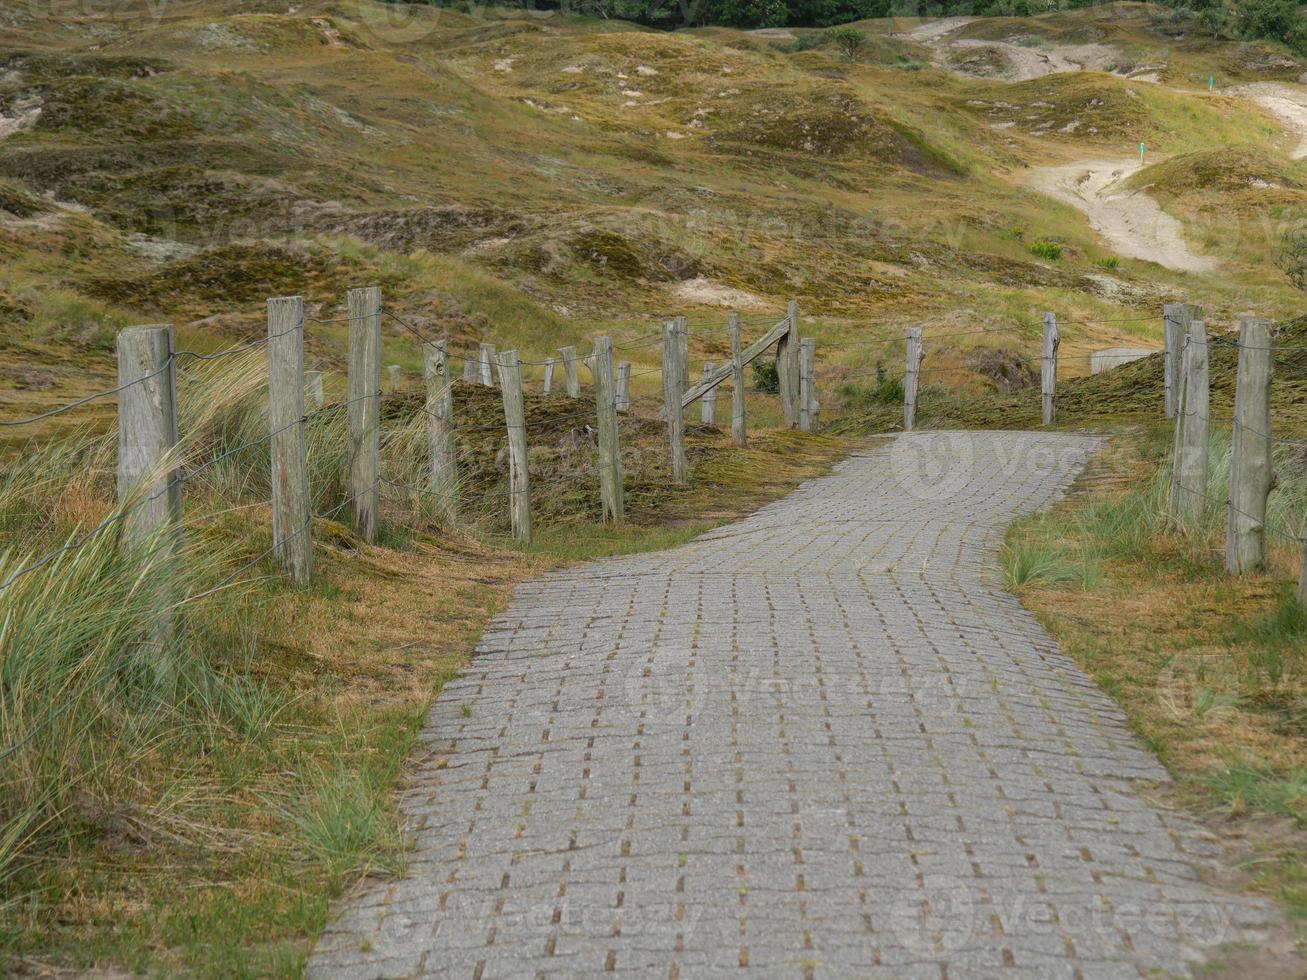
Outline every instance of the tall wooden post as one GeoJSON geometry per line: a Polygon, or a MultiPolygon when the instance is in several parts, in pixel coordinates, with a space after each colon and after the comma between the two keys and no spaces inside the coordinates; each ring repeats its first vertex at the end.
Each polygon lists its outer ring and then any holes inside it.
{"type": "Polygon", "coordinates": [[[1058,349],[1060,345],[1060,336],[1055,315],[1051,312],[1044,315],[1043,324],[1043,346],[1041,364],[1042,422],[1045,426],[1052,424],[1055,418],[1056,394],[1056,374],[1058,349]]]}
{"type": "Polygon", "coordinates": [[[689,366],[688,317],[681,315],[676,317],[674,321],[678,332],[678,353],[681,370],[681,384],[683,393],[689,386],[689,366]]]}
{"type": "Polygon", "coordinates": [[[913,431],[915,424],[920,366],[923,351],[922,334],[922,327],[912,327],[907,330],[906,341],[906,363],[904,379],[904,431],[913,431]]]}
{"type": "Polygon", "coordinates": [[[554,358],[550,357],[545,359],[543,375],[543,394],[550,394],[552,390],[552,385],[554,372],[555,362],[554,358]]]}
{"type": "Polygon", "coordinates": [[[303,302],[300,297],[270,299],[267,304],[270,449],[271,457],[272,513],[274,552],[282,571],[299,585],[311,581],[313,570],[312,534],[305,429],[303,302]]]}
{"type": "MultiPolygon", "coordinates": [[[[716,416],[717,387],[715,386],[704,393],[700,400],[701,406],[700,421],[706,424],[714,424],[716,416]]],[[[703,378],[707,379],[712,375],[714,367],[713,363],[705,361],[703,365],[703,378]]]]}
{"type": "Polygon", "coordinates": [[[323,378],[322,371],[305,371],[305,381],[306,403],[308,407],[314,410],[322,408],[325,400],[323,378]]]}
{"type": "Polygon", "coordinates": [[[1164,342],[1164,402],[1165,414],[1168,419],[1174,418],[1176,409],[1176,386],[1179,373],[1178,353],[1182,347],[1183,329],[1180,312],[1180,304],[1164,304],[1163,322],[1164,342]]]}
{"type": "Polygon", "coordinates": [[[630,407],[630,388],[631,362],[623,361],[618,363],[617,372],[617,389],[615,402],[618,412],[628,412],[630,407]]]}
{"type": "Polygon", "coordinates": [[[669,322],[664,327],[662,374],[664,389],[664,408],[669,431],[669,436],[672,476],[674,483],[685,484],[687,477],[687,466],[684,445],[684,418],[681,403],[682,394],[679,331],[675,322],[669,322]]]}
{"type": "Polygon", "coordinates": [[[426,411],[430,461],[430,480],[432,492],[437,494],[445,510],[447,518],[452,519],[455,513],[455,491],[457,483],[456,452],[454,434],[452,382],[448,369],[447,342],[441,339],[424,345],[424,375],[426,390],[426,411]]]}
{"type": "Polygon", "coordinates": [[[799,388],[800,384],[799,353],[800,332],[797,302],[792,300],[788,303],[787,316],[790,327],[777,343],[776,363],[782,412],[785,424],[793,428],[799,421],[799,388]]]}
{"type": "Polygon", "coordinates": [[[1192,526],[1201,517],[1206,497],[1208,470],[1209,403],[1208,350],[1205,325],[1200,319],[1190,323],[1185,343],[1182,373],[1184,384],[1180,402],[1177,407],[1177,448],[1173,455],[1170,508],[1171,516],[1182,526],[1192,526]]]}
{"type": "Polygon", "coordinates": [[[1271,386],[1273,367],[1269,321],[1243,316],[1240,321],[1237,381],[1229,474],[1226,568],[1232,573],[1241,574],[1263,568],[1265,561],[1265,522],[1269,494],[1274,484],[1271,430],[1271,386]]]}
{"type": "Polygon", "coordinates": [[[744,364],[742,358],[742,348],[739,315],[732,312],[728,320],[728,333],[731,351],[733,384],[732,401],[732,442],[738,447],[747,446],[746,396],[744,364]]]}
{"type": "Polygon", "coordinates": [[[510,512],[513,538],[520,542],[530,542],[532,534],[527,441],[520,361],[518,351],[507,351],[498,355],[497,359],[506,421],[509,454],[510,512]]]}
{"type": "Polygon", "coordinates": [[[127,539],[136,542],[151,540],[170,527],[180,528],[182,505],[181,487],[175,465],[166,465],[178,441],[173,353],[173,330],[170,325],[128,327],[117,335],[118,384],[125,387],[118,395],[119,432],[117,482],[120,505],[136,499],[136,508],[125,522],[127,539]]]}
{"type": "Polygon", "coordinates": [[[572,346],[559,348],[560,358],[562,362],[566,394],[570,398],[578,398],[580,392],[576,348],[572,346]]]}
{"type": "Polygon", "coordinates": [[[613,354],[611,337],[601,337],[596,340],[590,363],[595,382],[601,502],[604,520],[619,521],[624,520],[624,505],[620,463],[619,430],[617,416],[617,398],[613,372],[613,354]]]}
{"type": "Polygon", "coordinates": [[[355,527],[360,536],[369,543],[376,542],[379,526],[379,506],[381,291],[377,286],[349,290],[347,298],[349,325],[348,414],[349,446],[349,487],[353,502],[353,514],[355,527]]]}
{"type": "Polygon", "coordinates": [[[812,432],[815,427],[816,404],[814,383],[815,355],[815,340],[803,337],[800,342],[799,397],[800,414],[799,418],[800,430],[804,432],[812,432]]]}
{"type": "Polygon", "coordinates": [[[479,346],[479,362],[481,382],[484,386],[494,387],[495,383],[494,376],[494,370],[496,362],[496,352],[495,345],[482,342],[479,346]]]}

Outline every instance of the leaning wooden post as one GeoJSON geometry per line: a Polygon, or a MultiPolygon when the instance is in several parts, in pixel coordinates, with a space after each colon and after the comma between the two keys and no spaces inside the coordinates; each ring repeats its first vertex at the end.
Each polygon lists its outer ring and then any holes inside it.
{"type": "Polygon", "coordinates": [[[1056,392],[1056,374],[1058,349],[1060,345],[1060,338],[1055,314],[1051,313],[1044,313],[1043,326],[1043,346],[1041,364],[1042,422],[1045,426],[1052,424],[1055,418],[1056,392]]]}
{"type": "Polygon", "coordinates": [[[298,584],[310,582],[313,571],[312,531],[305,430],[303,302],[300,296],[268,300],[267,307],[270,447],[271,455],[272,516],[274,552],[282,571],[298,584]]]}
{"type": "Polygon", "coordinates": [[[1243,316],[1240,321],[1237,379],[1230,463],[1226,556],[1226,569],[1232,573],[1242,574],[1262,568],[1265,563],[1265,523],[1269,493],[1274,485],[1271,428],[1271,385],[1273,366],[1269,321],[1243,316]]]}
{"type": "Polygon", "coordinates": [[[630,387],[631,363],[626,361],[618,362],[617,371],[617,388],[615,402],[617,411],[622,412],[630,411],[630,387]]]}
{"type": "Polygon", "coordinates": [[[912,327],[907,330],[906,341],[906,363],[904,379],[904,431],[914,430],[917,401],[920,366],[923,350],[922,336],[923,332],[921,327],[912,327]]]}
{"type": "Polygon", "coordinates": [[[305,382],[306,402],[308,406],[315,410],[323,407],[325,397],[322,371],[305,371],[305,382]]]}
{"type": "Polygon", "coordinates": [[[624,505],[620,463],[619,432],[617,417],[617,396],[613,373],[613,355],[611,337],[601,337],[596,340],[590,364],[594,376],[597,417],[597,440],[599,460],[601,502],[604,520],[618,522],[624,520],[624,505]]]}
{"type": "Polygon", "coordinates": [[[494,344],[482,343],[479,346],[479,361],[481,382],[484,386],[495,387],[494,374],[494,367],[496,363],[496,350],[494,344]]]}
{"type": "Polygon", "coordinates": [[[682,396],[679,333],[676,322],[669,322],[664,328],[662,371],[664,391],[664,407],[669,433],[672,476],[674,483],[685,484],[687,467],[684,445],[684,420],[681,402],[682,396]]]}
{"type": "Polygon", "coordinates": [[[1209,384],[1208,371],[1208,347],[1204,321],[1198,320],[1190,323],[1184,347],[1183,372],[1184,387],[1177,413],[1178,451],[1173,458],[1172,473],[1171,514],[1182,527],[1195,525],[1202,514],[1206,496],[1208,473],[1209,384]]]}
{"type": "Polygon", "coordinates": [[[349,290],[347,298],[349,325],[348,415],[349,447],[349,488],[352,496],[354,524],[359,535],[369,543],[376,542],[379,525],[379,505],[381,298],[381,291],[377,286],[349,290]]]}
{"type": "Polygon", "coordinates": [[[799,338],[799,323],[797,302],[792,300],[788,303],[787,314],[789,329],[777,343],[776,363],[781,404],[784,421],[787,426],[794,427],[799,423],[799,338]]]}
{"type": "Polygon", "coordinates": [[[578,398],[580,390],[576,348],[572,346],[559,348],[560,358],[562,362],[566,394],[570,398],[578,398]]]}
{"type": "Polygon", "coordinates": [[[746,398],[744,364],[742,358],[742,348],[739,318],[738,314],[732,313],[729,318],[727,327],[731,351],[733,384],[732,401],[732,442],[738,447],[747,446],[746,398]]]}
{"type": "Polygon", "coordinates": [[[455,490],[457,482],[456,457],[454,435],[452,382],[449,376],[446,340],[440,339],[424,345],[424,376],[426,388],[426,409],[430,462],[430,484],[433,493],[437,494],[445,510],[447,518],[452,520],[455,515],[455,490]]]}
{"type": "Polygon", "coordinates": [[[811,432],[815,427],[815,413],[816,405],[813,376],[815,357],[815,340],[803,337],[800,341],[799,398],[799,427],[802,432],[811,432]]]}
{"type": "Polygon", "coordinates": [[[554,358],[550,357],[545,360],[543,376],[543,394],[551,394],[555,362],[554,358]]]}
{"type": "Polygon", "coordinates": [[[518,351],[507,351],[497,355],[497,360],[506,422],[509,462],[510,514],[513,537],[517,542],[529,542],[532,535],[527,442],[520,361],[518,351]]]}
{"type": "MultiPolygon", "coordinates": [[[[701,406],[700,421],[706,424],[715,424],[716,414],[717,386],[714,386],[706,391],[700,399],[701,406]]],[[[712,362],[704,362],[703,369],[703,378],[707,379],[713,374],[714,366],[712,362]]]]}

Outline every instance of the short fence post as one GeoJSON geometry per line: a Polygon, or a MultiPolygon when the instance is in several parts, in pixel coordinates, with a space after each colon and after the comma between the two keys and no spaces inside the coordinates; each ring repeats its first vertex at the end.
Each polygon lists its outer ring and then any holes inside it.
{"type": "Polygon", "coordinates": [[[1042,424],[1046,426],[1052,424],[1055,418],[1057,353],[1061,342],[1055,314],[1051,313],[1044,313],[1043,324],[1043,346],[1041,364],[1042,424]]]}
{"type": "Polygon", "coordinates": [[[304,323],[303,305],[301,297],[270,299],[267,304],[269,403],[273,535],[275,554],[281,568],[296,584],[305,584],[312,579],[313,558],[309,486],[305,432],[306,427],[303,371],[304,323]]]}
{"type": "Polygon", "coordinates": [[[478,379],[479,363],[468,357],[463,357],[463,369],[462,376],[464,381],[474,382],[478,379]]]}
{"type": "Polygon", "coordinates": [[[615,401],[617,411],[624,412],[630,411],[630,386],[631,362],[623,361],[618,363],[617,372],[617,389],[615,401]]]}
{"type": "Polygon", "coordinates": [[[906,363],[904,379],[904,430],[909,432],[914,429],[917,403],[920,366],[923,350],[922,336],[923,332],[921,327],[912,327],[907,330],[906,339],[906,363]]]}
{"type": "Polygon", "coordinates": [[[743,360],[739,316],[733,312],[728,319],[728,333],[731,350],[733,377],[732,408],[732,440],[737,447],[747,447],[747,437],[745,376],[743,360]]]}
{"type": "Polygon", "coordinates": [[[684,420],[681,402],[682,394],[679,331],[676,322],[668,322],[664,328],[664,338],[662,368],[664,391],[664,406],[669,431],[672,477],[675,483],[682,484],[686,482],[686,461],[684,445],[684,420]]]}
{"type": "Polygon", "coordinates": [[[519,542],[530,542],[532,534],[526,427],[520,361],[516,350],[498,354],[497,359],[506,423],[509,454],[510,512],[513,538],[519,542]]]}
{"type": "Polygon", "coordinates": [[[1177,408],[1176,446],[1173,453],[1170,505],[1171,515],[1182,527],[1196,523],[1202,512],[1207,492],[1209,403],[1208,354],[1205,325],[1200,319],[1190,322],[1185,342],[1182,372],[1183,390],[1177,408]]]}
{"type": "MultiPolygon", "coordinates": [[[[701,399],[701,422],[714,425],[716,416],[717,387],[715,386],[704,393],[701,399]]],[[[703,377],[706,379],[712,375],[714,367],[713,362],[704,362],[703,369],[703,377]]]]}
{"type": "Polygon", "coordinates": [[[797,301],[790,300],[787,307],[788,331],[778,340],[776,362],[781,405],[784,421],[787,426],[794,427],[799,423],[799,390],[800,386],[799,349],[799,323],[797,301]]]}
{"type": "Polygon", "coordinates": [[[400,386],[401,376],[401,370],[400,365],[396,364],[387,365],[387,391],[394,392],[398,390],[400,386]]]}
{"type": "Polygon", "coordinates": [[[323,378],[322,371],[306,371],[305,376],[305,383],[306,399],[308,406],[315,410],[322,408],[325,400],[323,378]]]}
{"type": "Polygon", "coordinates": [[[377,538],[379,522],[380,382],[381,320],[381,291],[377,286],[349,290],[347,298],[349,325],[349,370],[348,374],[349,486],[352,497],[355,529],[366,542],[373,543],[377,538]]]}
{"type": "Polygon", "coordinates": [[[578,398],[580,389],[577,362],[576,348],[572,346],[559,348],[560,358],[562,362],[566,394],[570,398],[578,398]]]}
{"type": "Polygon", "coordinates": [[[1240,322],[1236,393],[1229,473],[1229,491],[1226,556],[1226,569],[1239,575],[1262,568],[1265,562],[1265,524],[1268,497],[1274,483],[1271,430],[1271,386],[1273,363],[1269,321],[1243,316],[1240,322]]]}
{"type": "Polygon", "coordinates": [[[543,394],[550,394],[552,390],[552,386],[555,362],[554,358],[551,357],[546,359],[544,364],[543,389],[543,394]]]}
{"type": "Polygon", "coordinates": [[[597,439],[599,460],[601,503],[604,520],[618,522],[624,520],[624,505],[620,463],[619,430],[617,418],[617,401],[613,373],[613,353],[611,337],[601,337],[596,339],[590,362],[595,382],[597,417],[597,439]]]}
{"type": "Polygon", "coordinates": [[[814,384],[815,340],[807,337],[800,340],[799,399],[799,427],[802,432],[812,432],[815,427],[816,402],[814,392],[814,384]]]}
{"type": "Polygon", "coordinates": [[[482,343],[479,346],[479,361],[481,382],[484,386],[491,387],[495,386],[493,370],[496,362],[496,350],[494,344],[482,343]]]}
{"type": "Polygon", "coordinates": [[[454,493],[457,481],[456,456],[454,439],[452,382],[449,378],[447,344],[442,338],[424,345],[424,374],[426,389],[426,408],[431,474],[431,489],[441,499],[448,518],[452,519],[455,512],[455,500],[454,493]]]}

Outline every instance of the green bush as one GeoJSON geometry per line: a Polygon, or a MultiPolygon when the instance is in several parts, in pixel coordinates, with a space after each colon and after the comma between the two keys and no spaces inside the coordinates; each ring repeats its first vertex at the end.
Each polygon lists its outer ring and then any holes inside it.
{"type": "Polygon", "coordinates": [[[889,378],[883,362],[877,360],[876,369],[876,380],[874,384],[854,382],[844,383],[838,390],[850,408],[863,410],[882,405],[901,405],[905,399],[902,378],[889,378]]]}
{"type": "Polygon", "coordinates": [[[1057,243],[1045,240],[1041,240],[1033,243],[1029,246],[1029,251],[1036,256],[1052,261],[1056,261],[1061,259],[1063,251],[1063,246],[1057,243]]]}
{"type": "Polygon", "coordinates": [[[1114,270],[1118,268],[1120,262],[1116,257],[1110,256],[1095,260],[1094,263],[1098,267],[1109,270],[1114,270]]]}
{"type": "Polygon", "coordinates": [[[847,60],[853,61],[866,44],[866,37],[863,32],[850,26],[845,26],[829,28],[824,32],[826,37],[839,48],[847,60]]]}
{"type": "Polygon", "coordinates": [[[755,360],[752,365],[754,380],[754,388],[761,393],[775,394],[779,392],[779,377],[778,370],[774,362],[766,360],[755,360]]]}

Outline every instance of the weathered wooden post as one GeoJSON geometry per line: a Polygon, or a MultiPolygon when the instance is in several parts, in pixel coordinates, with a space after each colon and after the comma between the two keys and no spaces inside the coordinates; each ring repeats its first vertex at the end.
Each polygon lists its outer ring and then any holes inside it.
{"type": "Polygon", "coordinates": [[[800,408],[799,423],[800,430],[804,432],[812,432],[816,424],[815,415],[817,407],[814,391],[815,340],[803,337],[800,342],[799,395],[799,404],[800,408]]]}
{"type": "Polygon", "coordinates": [[[463,360],[463,371],[462,376],[464,381],[475,382],[478,377],[478,362],[466,356],[463,360]]]}
{"type": "Polygon", "coordinates": [[[456,452],[454,434],[452,382],[448,370],[447,342],[441,339],[424,345],[424,374],[426,389],[426,410],[430,460],[431,491],[439,496],[449,520],[455,516],[455,490],[457,483],[456,452]]]}
{"type": "Polygon", "coordinates": [[[679,331],[674,321],[664,325],[664,338],[662,368],[664,391],[664,408],[669,431],[672,476],[674,483],[685,484],[687,466],[684,447],[684,421],[682,405],[682,396],[679,331]]]}
{"type": "Polygon", "coordinates": [[[513,538],[520,542],[530,542],[532,534],[527,441],[520,361],[518,351],[507,351],[497,356],[499,375],[506,421],[509,457],[510,511],[513,538]]]}
{"type": "Polygon", "coordinates": [[[323,376],[321,371],[305,371],[305,383],[306,399],[308,406],[315,410],[322,408],[325,400],[323,376]]]}
{"type": "Polygon", "coordinates": [[[799,321],[797,301],[790,300],[788,304],[787,313],[789,328],[777,343],[776,363],[782,412],[785,424],[791,427],[797,426],[799,419],[799,388],[800,384],[799,353],[799,321]]]}
{"type": "Polygon", "coordinates": [[[496,350],[495,345],[482,342],[479,346],[479,361],[481,382],[484,386],[495,387],[494,370],[496,362],[496,350]]]}
{"type": "Polygon", "coordinates": [[[118,385],[123,388],[118,395],[119,430],[117,480],[119,504],[124,505],[135,500],[137,504],[125,524],[127,538],[135,543],[152,539],[169,527],[180,528],[182,497],[176,467],[165,465],[178,440],[173,353],[173,329],[169,325],[127,327],[117,335],[118,385]]]}
{"type": "Polygon", "coordinates": [[[555,362],[554,358],[550,357],[545,359],[543,377],[543,394],[550,394],[552,390],[552,386],[555,362]]]}
{"type": "Polygon", "coordinates": [[[623,361],[618,363],[617,372],[617,389],[615,402],[618,412],[628,412],[630,407],[630,386],[631,362],[623,361]]]}
{"type": "Polygon", "coordinates": [[[401,376],[401,370],[400,365],[396,364],[387,365],[386,372],[386,390],[389,392],[394,392],[398,390],[400,386],[401,376]]]}
{"type": "Polygon", "coordinates": [[[688,317],[681,315],[676,317],[674,321],[678,332],[678,348],[679,363],[681,367],[681,385],[683,393],[689,386],[689,374],[688,317]]]}
{"type": "MultiPolygon", "coordinates": [[[[701,406],[700,421],[706,424],[715,424],[716,412],[717,386],[706,390],[700,400],[701,406]]],[[[714,366],[712,362],[704,362],[702,374],[704,379],[708,379],[713,374],[714,366]]]]}
{"type": "Polygon", "coordinates": [[[597,438],[599,461],[601,502],[604,520],[617,522],[624,519],[624,505],[620,463],[619,432],[617,416],[617,400],[613,372],[613,354],[611,337],[599,337],[596,341],[590,364],[594,376],[597,417],[597,438]]]}
{"type": "Polygon", "coordinates": [[[923,353],[922,327],[912,327],[907,330],[906,339],[906,363],[904,379],[904,431],[913,431],[915,424],[920,366],[923,353]]]}
{"type": "Polygon", "coordinates": [[[1182,346],[1183,330],[1180,312],[1180,304],[1164,304],[1163,322],[1164,334],[1164,406],[1167,419],[1175,417],[1176,385],[1179,373],[1178,354],[1182,346]]]}
{"type": "Polygon", "coordinates": [[[738,447],[747,446],[746,398],[744,364],[742,358],[742,348],[739,315],[732,312],[728,320],[728,333],[731,350],[733,386],[732,399],[732,442],[738,447]]]}
{"type": "Polygon", "coordinates": [[[1177,447],[1173,455],[1170,506],[1171,515],[1182,527],[1195,525],[1202,515],[1207,490],[1209,406],[1208,349],[1204,322],[1200,320],[1190,322],[1184,346],[1182,377],[1184,385],[1177,411],[1177,447]]]}
{"type": "Polygon", "coordinates": [[[1229,490],[1226,555],[1226,569],[1232,573],[1242,574],[1262,568],[1265,563],[1265,521],[1269,494],[1274,485],[1271,428],[1271,385],[1273,370],[1273,353],[1270,342],[1270,325],[1267,320],[1241,316],[1234,417],[1229,474],[1229,490]]]}
{"type": "Polygon", "coordinates": [[[570,398],[578,398],[580,390],[576,348],[572,346],[559,348],[560,358],[562,362],[566,394],[570,398]]]}
{"type": "Polygon", "coordinates": [[[1058,349],[1060,345],[1060,338],[1055,315],[1050,312],[1043,315],[1043,346],[1041,364],[1042,422],[1045,426],[1052,424],[1055,418],[1056,394],[1056,374],[1058,349]]]}
{"type": "Polygon", "coordinates": [[[313,571],[313,554],[305,427],[303,303],[300,297],[270,299],[267,304],[270,450],[271,457],[272,514],[274,553],[282,571],[298,584],[310,582],[313,571]]]}
{"type": "Polygon", "coordinates": [[[348,416],[349,446],[349,487],[352,497],[355,528],[361,537],[370,544],[376,541],[379,527],[379,503],[381,292],[377,286],[349,290],[347,297],[349,323],[348,416]]]}

